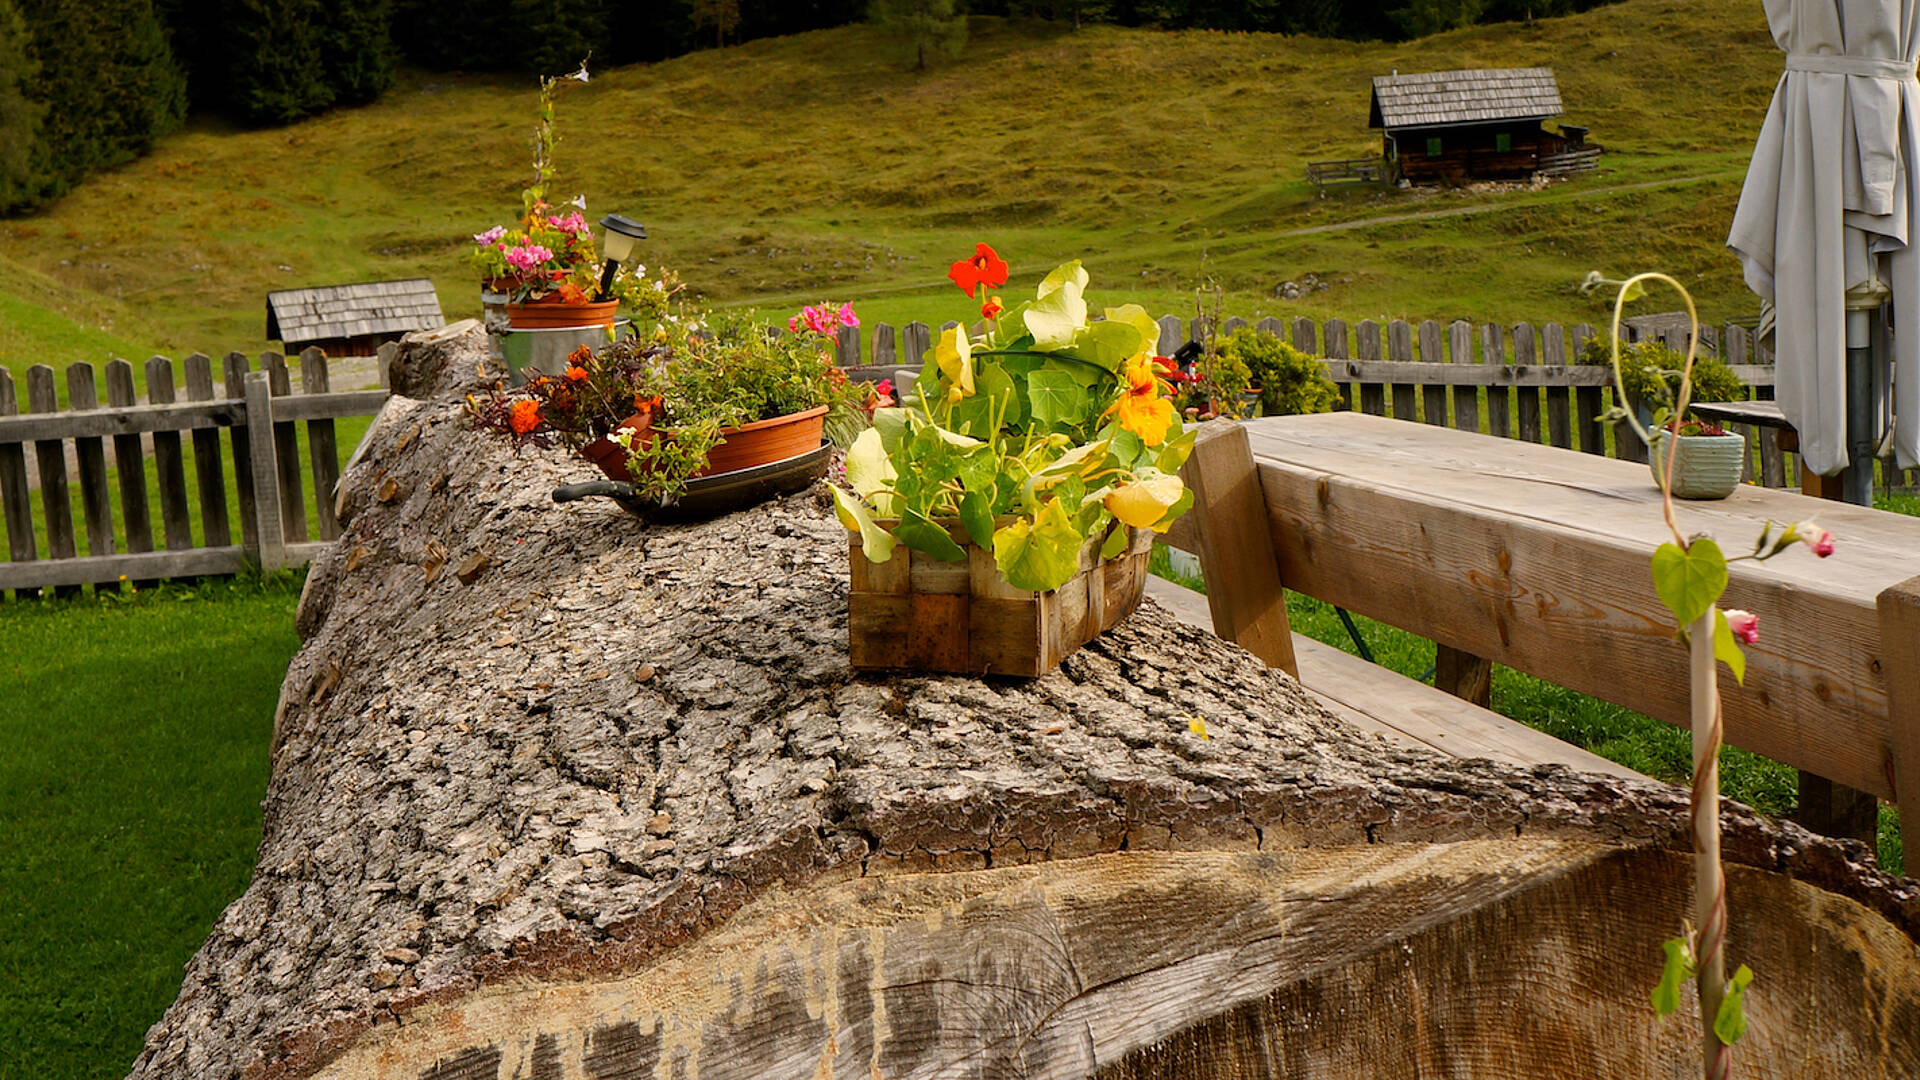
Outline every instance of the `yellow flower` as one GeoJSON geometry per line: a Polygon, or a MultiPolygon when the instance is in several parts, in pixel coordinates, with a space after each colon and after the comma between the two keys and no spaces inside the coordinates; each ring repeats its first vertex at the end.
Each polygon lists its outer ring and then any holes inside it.
{"type": "Polygon", "coordinates": [[[1126,362],[1123,371],[1123,377],[1127,385],[1120,399],[1107,412],[1116,414],[1120,426],[1135,433],[1150,447],[1164,442],[1168,428],[1177,420],[1172,401],[1162,395],[1162,382],[1158,377],[1151,357],[1143,353],[1126,362]]]}
{"type": "Polygon", "coordinates": [[[956,326],[946,329],[934,350],[934,356],[939,368],[953,383],[958,396],[949,395],[952,400],[970,396],[975,392],[974,373],[971,357],[972,342],[961,327],[956,326]]]}
{"type": "Polygon", "coordinates": [[[1149,528],[1163,533],[1166,529],[1158,524],[1184,492],[1184,484],[1178,476],[1167,474],[1154,474],[1142,480],[1115,488],[1104,497],[1103,506],[1122,522],[1135,528],[1149,528]]]}

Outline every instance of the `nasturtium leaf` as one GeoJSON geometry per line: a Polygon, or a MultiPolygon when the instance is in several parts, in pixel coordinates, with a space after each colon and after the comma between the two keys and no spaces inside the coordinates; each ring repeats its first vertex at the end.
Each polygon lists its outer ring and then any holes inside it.
{"type": "Polygon", "coordinates": [[[828,485],[835,502],[836,516],[849,531],[856,532],[861,536],[863,552],[870,562],[881,563],[889,561],[894,551],[896,539],[874,521],[865,504],[855,496],[836,485],[828,485]]]}
{"type": "Polygon", "coordinates": [[[1728,579],[1728,572],[1723,553],[1710,538],[1701,537],[1693,540],[1685,551],[1673,543],[1661,544],[1652,558],[1652,571],[1656,592],[1678,621],[1683,629],[1705,614],[1724,592],[1728,579]]]}
{"type": "Polygon", "coordinates": [[[1143,463],[1140,459],[1146,454],[1147,449],[1143,440],[1133,431],[1113,425],[1112,438],[1112,456],[1124,468],[1135,469],[1151,464],[1151,460],[1143,463]]]}
{"type": "Polygon", "coordinates": [[[957,562],[966,558],[965,549],[954,541],[946,528],[936,523],[918,511],[910,509],[904,512],[900,522],[894,531],[895,538],[902,544],[945,562],[957,562]]]}
{"type": "Polygon", "coordinates": [[[1744,994],[1755,975],[1747,965],[1741,964],[1729,981],[1714,1021],[1714,1032],[1723,1044],[1730,1046],[1738,1042],[1747,1030],[1747,1020],[1744,1013],[1744,994]]]}
{"type": "Polygon", "coordinates": [[[888,455],[896,453],[911,434],[911,426],[907,409],[895,407],[876,409],[872,417],[872,429],[879,432],[883,448],[888,455]]]}
{"type": "Polygon", "coordinates": [[[1644,282],[1638,281],[1630,281],[1623,287],[1620,299],[1624,303],[1630,303],[1643,298],[1646,294],[1644,282]]]}
{"type": "Polygon", "coordinates": [[[983,445],[962,455],[960,459],[957,477],[966,491],[990,495],[996,485],[1001,458],[991,445],[983,445]]]}
{"type": "Polygon", "coordinates": [[[976,396],[986,402],[991,413],[1002,427],[1022,424],[1027,417],[1012,377],[1003,362],[980,363],[976,354],[976,396]]]}
{"type": "Polygon", "coordinates": [[[1033,418],[1042,423],[1077,424],[1085,418],[1088,402],[1086,391],[1078,382],[1064,373],[1049,369],[1034,371],[1028,381],[1028,390],[1033,418]]]}
{"type": "Polygon", "coordinates": [[[992,495],[983,491],[967,491],[959,502],[959,516],[970,538],[975,545],[982,548],[991,548],[993,538],[992,495]]]}
{"type": "Polygon", "coordinates": [[[1075,354],[1110,372],[1118,371],[1125,362],[1135,356],[1151,351],[1150,339],[1143,339],[1137,327],[1130,323],[1107,320],[1090,324],[1081,331],[1074,341],[1075,354]]]}
{"type": "Polygon", "coordinates": [[[1043,283],[1041,296],[1022,313],[1025,325],[1034,338],[1034,350],[1045,352],[1068,348],[1086,322],[1087,306],[1083,296],[1085,273],[1081,272],[1078,280],[1068,278],[1061,281],[1051,290],[1043,283]]]}
{"type": "Polygon", "coordinates": [[[1126,548],[1129,537],[1129,531],[1124,527],[1116,525],[1108,535],[1101,548],[1099,556],[1103,559],[1111,559],[1120,555],[1126,548]]]}
{"type": "Polygon", "coordinates": [[[1035,471],[1036,486],[1044,490],[1054,482],[1073,474],[1085,475],[1098,470],[1104,465],[1111,441],[1102,439],[1076,446],[1035,471]]]}
{"type": "Polygon", "coordinates": [[[846,454],[845,466],[847,479],[857,494],[868,497],[887,488],[898,475],[884,448],[884,435],[878,427],[869,427],[856,438],[846,454]]]}
{"type": "Polygon", "coordinates": [[[1069,354],[1062,353],[1049,357],[1031,370],[1057,372],[1070,378],[1079,385],[1090,390],[1099,385],[1105,390],[1111,388],[1114,382],[1113,373],[1093,363],[1069,354]]]}
{"type": "Polygon", "coordinates": [[[1074,260],[1057,267],[1045,277],[1039,285],[1036,294],[1037,298],[1043,298],[1055,291],[1069,286],[1083,292],[1089,281],[1089,277],[1080,260],[1074,260]]]}
{"type": "MultiPolygon", "coordinates": [[[[945,330],[934,348],[934,358],[940,372],[963,397],[970,396],[975,392],[974,372],[971,354],[972,344],[964,329],[958,325],[945,330]]],[[[930,407],[935,403],[927,402],[930,407]]]]}
{"type": "Polygon", "coordinates": [[[1008,582],[1016,588],[1049,592],[1066,583],[1078,571],[1078,554],[1083,537],[1073,529],[1059,501],[1050,499],[1042,505],[1032,521],[1022,518],[996,531],[993,536],[994,561],[1008,582]]]}
{"type": "Polygon", "coordinates": [[[1104,314],[1107,321],[1132,325],[1139,331],[1142,343],[1141,348],[1153,353],[1158,353],[1161,330],[1159,325],[1143,306],[1137,304],[1129,303],[1116,307],[1105,308],[1104,314]]]}
{"type": "Polygon", "coordinates": [[[1177,473],[1184,465],[1192,453],[1198,431],[1198,427],[1186,427],[1177,434],[1171,435],[1159,448],[1153,463],[1162,472],[1177,473]]]}
{"type": "Polygon", "coordinates": [[[1151,527],[1155,533],[1166,533],[1174,522],[1190,510],[1195,501],[1194,494],[1191,488],[1186,488],[1162,518],[1151,527]]]}
{"type": "Polygon", "coordinates": [[[1104,506],[1125,524],[1139,528],[1155,528],[1185,489],[1179,477],[1166,474],[1154,473],[1133,482],[1119,486],[1105,497],[1104,506]]]}
{"type": "Polygon", "coordinates": [[[1716,659],[1726,663],[1732,671],[1737,683],[1743,685],[1746,666],[1745,656],[1732,632],[1725,612],[1715,608],[1715,622],[1713,644],[1716,659]]]}
{"type": "Polygon", "coordinates": [[[1685,937],[1666,940],[1662,945],[1666,957],[1660,982],[1650,991],[1651,1004],[1658,1015],[1666,1016],[1678,1009],[1680,1002],[1681,985],[1693,976],[1693,965],[1690,948],[1685,937]]]}

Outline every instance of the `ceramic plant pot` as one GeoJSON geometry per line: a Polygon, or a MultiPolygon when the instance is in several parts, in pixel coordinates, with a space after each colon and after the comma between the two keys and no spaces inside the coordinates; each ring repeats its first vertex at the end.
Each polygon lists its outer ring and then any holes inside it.
{"type": "MultiPolygon", "coordinates": [[[[1672,480],[1672,492],[1676,497],[1697,500],[1727,498],[1738,486],[1747,449],[1746,438],[1736,434],[1679,436],[1672,480]]],[[[1667,440],[1672,437],[1668,431],[1654,431],[1649,447],[1649,466],[1657,485],[1667,457],[1667,440]]]]}

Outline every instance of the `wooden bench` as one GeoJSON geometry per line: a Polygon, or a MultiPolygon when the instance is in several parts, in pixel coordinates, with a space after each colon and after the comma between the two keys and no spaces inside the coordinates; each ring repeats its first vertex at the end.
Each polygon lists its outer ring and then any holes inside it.
{"type": "MultiPolygon", "coordinates": [[[[1525,767],[1551,763],[1563,764],[1575,770],[1636,779],[1650,779],[1640,773],[1452,695],[1295,632],[1292,646],[1300,668],[1300,682],[1322,705],[1351,724],[1403,744],[1418,746],[1460,758],[1487,758],[1525,767]]],[[[1212,619],[1205,595],[1158,577],[1149,579],[1147,595],[1181,621],[1211,631],[1212,619]]]]}
{"type": "MultiPolygon", "coordinates": [[[[1667,532],[1645,465],[1352,412],[1207,424],[1182,475],[1195,494],[1194,509],[1170,529],[1165,541],[1200,558],[1214,632],[1297,676],[1304,674],[1285,610],[1283,586],[1433,640],[1439,646],[1437,683],[1463,697],[1482,695],[1494,662],[1680,726],[1689,723],[1687,664],[1668,613],[1653,592],[1648,560],[1667,532]]],[[[1681,532],[1713,534],[1732,550],[1743,550],[1766,519],[1785,523],[1815,516],[1842,538],[1842,552],[1825,561],[1799,551],[1768,564],[1734,563],[1724,604],[1757,612],[1765,636],[1749,650],[1746,684],[1720,673],[1727,742],[1898,805],[1920,805],[1920,541],[1920,519],[1746,486],[1726,500],[1677,507],[1681,532]]],[[[1920,851],[1920,810],[1902,817],[1905,846],[1920,851]]]]}

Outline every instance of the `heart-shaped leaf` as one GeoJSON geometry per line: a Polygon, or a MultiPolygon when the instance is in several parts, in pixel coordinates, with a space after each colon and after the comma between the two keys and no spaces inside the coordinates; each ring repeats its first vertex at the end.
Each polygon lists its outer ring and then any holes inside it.
{"type": "MultiPolygon", "coordinates": [[[[1044,282],[1040,296],[1023,314],[1025,325],[1034,338],[1034,350],[1045,352],[1069,348],[1087,320],[1087,306],[1082,294],[1086,275],[1082,270],[1076,278],[1069,276],[1055,282],[1051,275],[1047,281],[1055,283],[1051,291],[1044,282]]],[[[1078,262],[1069,265],[1078,270],[1078,262]]]]}
{"type": "Polygon", "coordinates": [[[1715,609],[1714,652],[1717,660],[1727,663],[1737,682],[1743,685],[1746,666],[1745,656],[1733,634],[1724,611],[1715,609]]]}
{"type": "Polygon", "coordinates": [[[1089,405],[1087,393],[1081,384],[1066,373],[1050,369],[1043,369],[1033,372],[1028,381],[1028,391],[1032,417],[1043,423],[1077,424],[1084,420],[1089,405]]]}
{"type": "Polygon", "coordinates": [[[1651,1004],[1658,1015],[1665,1016],[1677,1010],[1680,1003],[1681,985],[1693,976],[1693,966],[1691,952],[1685,937],[1666,940],[1662,945],[1665,955],[1665,962],[1660,980],[1650,993],[1651,1004]]]}
{"type": "Polygon", "coordinates": [[[1714,1032],[1723,1044],[1730,1046],[1738,1042],[1747,1030],[1747,1022],[1744,1012],[1744,995],[1754,976],[1750,968],[1743,963],[1730,979],[1714,1021],[1714,1032]]]}
{"type": "Polygon", "coordinates": [[[1078,571],[1078,550],[1084,538],[1074,530],[1058,499],[1049,499],[1039,510],[1032,521],[1022,518],[994,532],[993,545],[996,565],[1009,583],[1017,588],[1038,591],[1051,591],[1066,583],[1078,571]]]}
{"type": "Polygon", "coordinates": [[[1652,558],[1652,573],[1657,594],[1684,628],[1700,618],[1721,596],[1727,584],[1728,573],[1724,555],[1711,538],[1695,538],[1685,550],[1672,543],[1662,544],[1652,558]]]}
{"type": "Polygon", "coordinates": [[[904,512],[901,520],[894,533],[898,541],[913,549],[945,562],[957,562],[966,559],[965,549],[954,541],[946,528],[936,523],[917,510],[908,509],[904,512]]]}
{"type": "Polygon", "coordinates": [[[828,485],[835,501],[836,515],[845,527],[861,536],[863,553],[873,563],[884,563],[890,560],[896,545],[895,537],[882,528],[874,521],[865,504],[852,494],[836,485],[828,485]]]}

